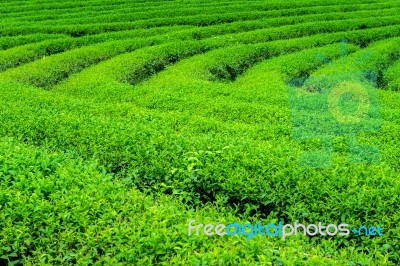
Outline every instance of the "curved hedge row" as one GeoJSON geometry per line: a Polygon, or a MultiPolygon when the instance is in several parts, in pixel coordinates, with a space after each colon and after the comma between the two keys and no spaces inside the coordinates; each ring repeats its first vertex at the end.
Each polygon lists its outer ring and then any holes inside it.
{"type": "MultiPolygon", "coordinates": [[[[399,197],[400,111],[398,87],[400,30],[399,3],[393,0],[362,0],[355,3],[347,0],[255,1],[184,1],[142,0],[38,1],[4,0],[0,8],[0,164],[0,265],[152,265],[398,265],[400,261],[399,197]],[[332,136],[331,152],[332,168],[304,168],[299,163],[303,152],[324,147],[319,134],[327,115],[323,103],[309,105],[319,110],[315,123],[294,120],[292,89],[300,96],[316,96],[320,88],[313,85],[317,78],[341,70],[353,71],[366,70],[352,77],[379,88],[376,92],[380,107],[380,132],[365,130],[352,139],[350,135],[332,136]],[[198,223],[319,223],[347,223],[352,227],[378,225],[384,228],[384,236],[292,236],[283,241],[279,238],[257,236],[247,242],[244,237],[188,236],[188,222],[193,219],[198,223]],[[352,140],[379,148],[382,161],[353,163],[349,158],[352,140]],[[295,129],[304,124],[313,138],[300,138],[295,129]]],[[[333,121],[332,131],[341,132],[333,121]]]]}

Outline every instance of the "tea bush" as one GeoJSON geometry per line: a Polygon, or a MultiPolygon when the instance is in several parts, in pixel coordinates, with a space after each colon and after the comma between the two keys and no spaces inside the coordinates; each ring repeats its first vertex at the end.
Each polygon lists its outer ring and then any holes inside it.
{"type": "MultiPolygon", "coordinates": [[[[355,1],[342,0],[260,1],[135,1],[117,0],[66,1],[6,0],[0,8],[0,264],[5,265],[371,265],[398,265],[400,261],[399,227],[400,162],[400,96],[398,89],[400,26],[398,1],[367,0],[355,1]],[[360,132],[356,141],[379,148],[382,160],[378,162],[353,163],[349,159],[348,135],[332,137],[332,166],[324,168],[303,168],[298,159],[306,151],[322,146],[322,139],[301,142],[296,139],[289,88],[294,85],[299,92],[318,77],[341,71],[361,72],[360,80],[374,81],[379,101],[381,128],[376,132],[360,132]],[[347,223],[352,228],[375,225],[384,228],[382,236],[293,236],[286,238],[257,236],[248,241],[243,237],[188,235],[188,224],[194,218],[197,224],[240,223],[347,223]]],[[[312,124],[316,131],[325,118],[324,106],[312,105],[320,111],[320,123],[312,124]]],[[[308,95],[319,93],[319,87],[309,87],[308,95]]]]}

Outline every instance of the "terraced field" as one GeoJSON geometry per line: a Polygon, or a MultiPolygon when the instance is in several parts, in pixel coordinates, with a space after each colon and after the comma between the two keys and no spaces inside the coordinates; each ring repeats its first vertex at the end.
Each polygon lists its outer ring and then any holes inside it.
{"type": "Polygon", "coordinates": [[[89,1],[1,0],[0,10],[0,265],[247,265],[400,265],[400,259],[400,2],[396,0],[316,0],[202,1],[198,0],[164,1],[93,0],[89,1]],[[285,238],[258,235],[249,240],[242,236],[188,235],[188,222],[194,218],[198,224],[263,223],[348,224],[352,227],[382,226],[384,235],[314,236],[295,235],[285,238]],[[371,119],[355,129],[331,123],[325,112],[327,103],[296,99],[302,95],[323,95],[325,87],[339,73],[350,73],[345,80],[373,86],[370,103],[376,107],[371,119]],[[304,163],[304,151],[325,148],[327,157],[319,156],[317,162],[304,163]],[[355,147],[354,142],[375,147],[375,152],[355,147]],[[312,112],[317,113],[317,122],[307,120],[312,112]]]}

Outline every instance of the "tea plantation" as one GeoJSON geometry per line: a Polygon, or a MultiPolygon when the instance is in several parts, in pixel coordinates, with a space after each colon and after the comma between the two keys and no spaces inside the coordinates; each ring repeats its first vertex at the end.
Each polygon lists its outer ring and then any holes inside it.
{"type": "Polygon", "coordinates": [[[400,265],[400,2],[396,0],[256,0],[252,1],[236,0],[87,0],[0,0],[0,265],[380,265],[400,265]],[[321,115],[315,123],[307,122],[308,112],[300,112],[292,97],[322,94],[318,78],[338,73],[353,73],[350,80],[362,80],[376,88],[376,97],[370,101],[379,109],[367,127],[356,127],[357,135],[338,134],[348,129],[326,123],[323,104],[301,102],[321,115]],[[308,236],[300,234],[285,238],[258,235],[249,240],[242,236],[188,234],[188,223],[195,218],[197,224],[259,223],[348,224],[350,229],[362,226],[381,226],[384,235],[308,236]],[[331,132],[327,158],[320,157],[322,165],[303,165],[301,159],[305,152],[323,147],[325,142],[317,132],[328,125],[331,132]],[[368,153],[351,151],[355,142],[374,147],[377,155],[368,161],[368,153]]]}

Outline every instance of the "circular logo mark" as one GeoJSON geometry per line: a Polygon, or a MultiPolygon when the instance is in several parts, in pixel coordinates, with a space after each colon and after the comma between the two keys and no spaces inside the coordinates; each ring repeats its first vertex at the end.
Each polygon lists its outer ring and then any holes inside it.
{"type": "Polygon", "coordinates": [[[329,109],[331,113],[338,122],[344,124],[352,124],[359,123],[369,111],[370,105],[369,95],[366,89],[360,84],[353,82],[342,82],[335,86],[332,90],[328,96],[328,103],[329,109]]]}

